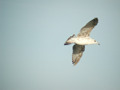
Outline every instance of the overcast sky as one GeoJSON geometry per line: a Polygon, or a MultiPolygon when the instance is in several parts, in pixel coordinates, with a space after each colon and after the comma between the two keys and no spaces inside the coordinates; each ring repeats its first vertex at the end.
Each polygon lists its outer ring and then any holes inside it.
{"type": "Polygon", "coordinates": [[[0,65],[0,74],[0,90],[120,90],[120,35],[120,0],[1,0],[0,3],[0,65]],[[91,20],[96,17],[98,17],[99,21],[98,25],[95,27],[91,33],[91,37],[97,40],[101,45],[87,45],[84,52],[82,57],[79,63],[75,66],[72,65],[72,48],[73,44],[68,46],[64,46],[64,43],[68,37],[74,34],[78,34],[80,30],[87,22],[91,20]]]}

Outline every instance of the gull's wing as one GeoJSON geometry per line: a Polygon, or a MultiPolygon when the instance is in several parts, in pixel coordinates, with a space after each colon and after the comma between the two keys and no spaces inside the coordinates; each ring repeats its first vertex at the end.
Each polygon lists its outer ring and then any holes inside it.
{"type": "Polygon", "coordinates": [[[89,36],[91,31],[92,31],[92,29],[96,26],[98,22],[98,18],[94,18],[94,19],[90,21],[81,29],[79,35],[78,33],[78,38],[80,36],[85,37],[89,36]]]}
{"type": "Polygon", "coordinates": [[[73,48],[72,61],[75,66],[79,61],[82,56],[83,53],[85,49],[85,45],[81,45],[75,44],[73,47],[73,48]]]}

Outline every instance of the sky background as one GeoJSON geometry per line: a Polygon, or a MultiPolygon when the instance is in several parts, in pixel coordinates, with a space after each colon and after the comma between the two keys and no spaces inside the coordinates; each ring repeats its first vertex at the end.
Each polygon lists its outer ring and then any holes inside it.
{"type": "Polygon", "coordinates": [[[120,90],[120,33],[120,0],[0,0],[0,90],[120,90]],[[74,34],[78,34],[80,30],[87,22],[91,20],[96,17],[98,17],[99,21],[98,25],[95,27],[91,33],[91,37],[97,40],[102,45],[87,45],[84,52],[82,57],[79,63],[75,66],[72,65],[72,49],[73,43],[72,45],[64,46],[64,43],[68,37],[74,34]]]}

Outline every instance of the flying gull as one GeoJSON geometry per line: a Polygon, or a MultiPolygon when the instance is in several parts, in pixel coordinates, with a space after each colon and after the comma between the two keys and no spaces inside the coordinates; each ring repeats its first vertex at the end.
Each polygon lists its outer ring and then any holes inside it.
{"type": "Polygon", "coordinates": [[[94,44],[98,44],[99,46],[99,44],[96,40],[91,38],[90,35],[90,33],[95,26],[96,26],[98,22],[98,18],[94,18],[94,19],[90,21],[81,29],[79,34],[76,36],[74,35],[76,34],[74,34],[68,38],[66,42],[65,41],[64,45],[68,45],[72,43],[76,44],[73,46],[72,61],[73,65],[76,65],[79,61],[82,56],[84,51],[85,51],[85,45],[94,44]]]}

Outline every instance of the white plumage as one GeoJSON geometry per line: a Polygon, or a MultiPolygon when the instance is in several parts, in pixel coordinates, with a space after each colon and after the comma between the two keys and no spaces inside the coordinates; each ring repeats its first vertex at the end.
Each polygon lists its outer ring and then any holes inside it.
{"type": "Polygon", "coordinates": [[[96,26],[98,22],[98,18],[95,18],[89,22],[81,29],[79,34],[76,36],[73,34],[73,36],[70,36],[64,44],[64,45],[68,45],[72,43],[76,44],[73,46],[73,48],[72,61],[75,66],[79,61],[82,56],[84,51],[85,51],[85,45],[94,44],[98,44],[99,46],[99,43],[95,40],[90,37],[90,33],[95,26],[96,26]]]}

